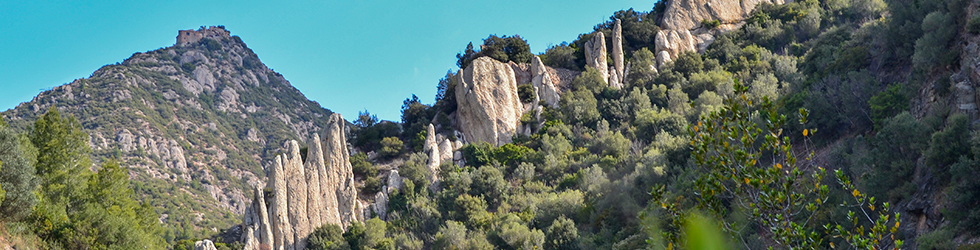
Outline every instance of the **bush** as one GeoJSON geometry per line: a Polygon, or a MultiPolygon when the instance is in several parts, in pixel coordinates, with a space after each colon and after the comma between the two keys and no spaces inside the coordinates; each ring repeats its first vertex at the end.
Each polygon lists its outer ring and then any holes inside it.
{"type": "Polygon", "coordinates": [[[576,63],[576,49],[568,45],[567,41],[562,43],[548,48],[543,55],[539,56],[543,64],[555,68],[562,68],[579,71],[581,70],[576,63]]]}
{"type": "Polygon", "coordinates": [[[719,20],[711,20],[703,19],[701,22],[701,24],[705,27],[709,29],[714,29],[721,25],[719,20]]]}
{"type": "Polygon", "coordinates": [[[882,121],[886,118],[891,117],[903,111],[907,111],[909,108],[909,99],[904,90],[904,84],[898,83],[888,87],[883,91],[871,97],[869,103],[871,110],[871,117],[876,127],[880,128],[882,121]]]}
{"type": "Polygon", "coordinates": [[[522,103],[529,103],[533,101],[535,97],[535,93],[534,88],[531,83],[524,83],[526,84],[521,84],[517,86],[518,88],[518,94],[520,99],[522,103]]]}
{"type": "Polygon", "coordinates": [[[354,174],[368,178],[370,177],[374,177],[378,175],[378,168],[368,161],[368,156],[362,152],[358,152],[350,157],[350,161],[352,165],[352,170],[354,174]]]}
{"type": "Polygon", "coordinates": [[[871,151],[872,169],[867,177],[868,190],[877,195],[886,197],[893,201],[897,201],[910,194],[909,189],[914,190],[914,185],[910,182],[917,160],[926,146],[926,137],[930,132],[928,127],[917,121],[907,112],[903,112],[893,117],[883,120],[882,127],[871,142],[874,147],[871,151]]]}
{"type": "Polygon", "coordinates": [[[384,159],[390,159],[400,155],[404,147],[404,145],[402,141],[396,137],[385,137],[381,142],[381,147],[378,152],[378,156],[384,159]]]}
{"type": "Polygon", "coordinates": [[[918,237],[917,241],[918,245],[918,249],[927,250],[953,250],[957,248],[953,240],[955,235],[949,230],[945,228],[941,228],[929,233],[923,235],[918,237]]]}
{"type": "Polygon", "coordinates": [[[309,234],[307,249],[312,250],[332,250],[351,249],[347,242],[343,237],[343,230],[338,225],[332,224],[327,224],[315,229],[310,235],[309,234]]]}
{"type": "Polygon", "coordinates": [[[932,135],[928,150],[925,153],[925,161],[926,165],[932,167],[934,174],[942,184],[950,179],[948,167],[960,158],[960,156],[967,156],[970,152],[969,141],[969,137],[964,135],[969,134],[969,125],[970,119],[964,115],[959,114],[950,117],[946,128],[932,135]]]}
{"type": "Polygon", "coordinates": [[[980,34],[980,15],[970,18],[970,19],[967,23],[967,30],[972,34],[977,35],[975,34],[980,34]]]}

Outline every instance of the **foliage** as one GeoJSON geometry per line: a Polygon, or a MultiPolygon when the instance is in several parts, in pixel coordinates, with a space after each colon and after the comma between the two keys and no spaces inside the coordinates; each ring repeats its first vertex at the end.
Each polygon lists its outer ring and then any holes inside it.
{"type": "Polygon", "coordinates": [[[914,65],[918,67],[927,69],[932,67],[946,65],[951,63],[955,56],[948,48],[956,34],[956,30],[948,27],[956,27],[952,16],[944,11],[935,11],[925,16],[921,26],[923,34],[915,43],[915,52],[912,58],[914,65]]]}
{"type": "Polygon", "coordinates": [[[546,49],[545,53],[539,56],[544,65],[555,68],[563,68],[573,70],[580,70],[579,66],[576,63],[577,60],[576,53],[577,48],[565,42],[560,43],[562,44],[554,45],[546,49]]]}
{"type": "Polygon", "coordinates": [[[312,250],[332,250],[351,249],[347,242],[343,237],[343,230],[337,224],[326,224],[315,229],[308,237],[307,249],[312,250]]]}
{"type": "Polygon", "coordinates": [[[425,137],[419,137],[420,133],[424,133],[424,132],[434,116],[433,109],[431,109],[430,105],[422,104],[419,100],[417,96],[413,94],[411,98],[404,100],[401,108],[402,134],[401,138],[405,140],[408,144],[410,149],[417,151],[421,151],[424,143],[425,137]]]}
{"type": "Polygon", "coordinates": [[[381,142],[381,147],[378,151],[378,156],[384,159],[390,159],[399,155],[403,152],[404,145],[402,141],[396,137],[385,137],[381,142]]]}
{"type": "Polygon", "coordinates": [[[398,124],[388,121],[381,121],[375,116],[366,111],[364,112],[360,112],[357,120],[353,121],[351,144],[365,152],[375,151],[381,148],[381,141],[385,138],[398,136],[402,133],[398,125],[398,124]]]}
{"type": "Polygon", "coordinates": [[[350,160],[352,167],[352,172],[356,175],[367,177],[372,177],[378,175],[378,167],[373,165],[368,159],[367,153],[359,152],[350,156],[350,160]]]}
{"type": "Polygon", "coordinates": [[[461,69],[467,68],[472,61],[483,56],[487,56],[504,63],[512,61],[519,63],[529,63],[534,55],[530,52],[530,48],[526,41],[518,35],[497,37],[497,35],[490,35],[488,38],[484,39],[484,43],[479,51],[473,50],[472,42],[468,44],[466,50],[462,53],[457,54],[457,66],[461,69]]]}
{"type": "Polygon", "coordinates": [[[38,199],[34,192],[39,180],[35,173],[35,165],[31,162],[37,156],[30,156],[26,151],[34,151],[33,146],[30,142],[26,142],[3,123],[0,117],[0,163],[3,169],[0,173],[0,188],[5,191],[5,195],[0,195],[0,206],[0,214],[3,221],[12,222],[20,221],[30,214],[33,207],[38,203],[38,199]]]}
{"type": "MultiPolygon", "coordinates": [[[[799,156],[793,149],[788,136],[782,134],[781,126],[786,120],[785,116],[779,115],[768,100],[764,100],[757,114],[764,121],[765,129],[759,128],[759,124],[752,121],[753,113],[745,96],[748,89],[736,80],[734,97],[726,98],[724,107],[719,111],[710,113],[688,128],[693,148],[692,157],[695,163],[704,172],[695,182],[697,206],[709,212],[713,217],[721,219],[731,216],[745,216],[770,231],[765,236],[775,244],[797,248],[816,249],[822,244],[815,225],[810,225],[811,219],[828,199],[829,190],[826,185],[820,185],[826,170],[811,163],[812,151],[806,150],[799,156]]],[[[840,224],[835,227],[824,226],[828,231],[833,228],[833,234],[844,238],[847,243],[860,248],[900,247],[901,241],[886,241],[890,234],[884,224],[891,220],[887,202],[879,210],[880,218],[866,218],[876,225],[867,236],[863,234],[863,228],[856,231],[845,230],[840,224]]],[[[671,219],[670,227],[662,233],[667,240],[674,241],[681,238],[677,230],[682,228],[678,203],[668,200],[664,186],[658,184],[652,194],[671,219]]],[[[836,171],[838,180],[845,189],[853,192],[857,207],[866,215],[865,207],[869,207],[873,212],[876,205],[874,197],[869,198],[857,191],[842,172],[836,171]]],[[[746,227],[735,221],[723,220],[722,228],[737,238],[746,227]]],[[[806,124],[809,111],[800,109],[800,124],[806,124]]],[[[810,136],[810,129],[804,129],[803,138],[810,136]]],[[[849,215],[849,220],[855,216],[853,210],[849,215]]]]}
{"type": "Polygon", "coordinates": [[[965,135],[969,134],[969,118],[964,115],[954,115],[949,118],[946,128],[933,134],[929,143],[929,147],[925,153],[925,161],[926,165],[931,167],[939,182],[944,182],[948,181],[950,177],[948,168],[962,156],[971,157],[969,138],[965,135]]]}
{"type": "Polygon", "coordinates": [[[903,112],[895,116],[884,120],[878,132],[871,141],[872,149],[870,153],[871,161],[871,170],[863,178],[868,180],[865,185],[870,192],[882,197],[887,197],[889,201],[895,202],[910,195],[916,187],[910,182],[917,161],[928,145],[928,137],[929,129],[923,124],[917,121],[907,112],[903,112]]]}
{"type": "Polygon", "coordinates": [[[533,86],[529,83],[523,83],[525,84],[520,84],[516,87],[518,87],[518,95],[522,103],[529,103],[533,101],[534,101],[536,94],[533,86]]]}
{"type": "Polygon", "coordinates": [[[884,91],[872,96],[869,101],[872,119],[876,125],[876,127],[880,127],[881,122],[886,118],[891,117],[905,110],[909,110],[909,99],[904,88],[904,84],[893,84],[885,89],[884,91]]]}
{"type": "Polygon", "coordinates": [[[578,231],[573,221],[563,216],[558,218],[547,228],[546,239],[544,246],[545,249],[560,249],[567,250],[578,249],[578,246],[575,241],[579,238],[578,231]]]}

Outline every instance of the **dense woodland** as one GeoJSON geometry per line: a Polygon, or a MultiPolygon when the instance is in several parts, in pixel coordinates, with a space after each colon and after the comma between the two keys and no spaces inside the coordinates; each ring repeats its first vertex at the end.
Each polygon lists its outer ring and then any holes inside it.
{"type": "MultiPolygon", "coordinates": [[[[717,38],[703,54],[689,52],[653,71],[655,23],[665,6],[661,2],[650,11],[620,10],[593,30],[609,34],[614,19],[622,20],[624,50],[633,67],[622,89],[609,88],[597,70],[585,66],[583,47],[593,32],[582,34],[574,41],[553,46],[540,56],[547,66],[583,71],[563,94],[558,109],[545,108],[543,126],[528,115],[521,122],[534,125],[534,134],[516,136],[510,145],[468,144],[462,150],[467,165],[442,164],[437,186],[429,182],[423,145],[429,123],[454,140],[450,116],[456,109],[454,72],[437,82],[437,99],[430,105],[414,96],[403,101],[401,121],[381,121],[366,111],[352,122],[351,143],[358,153],[350,157],[356,176],[363,181],[362,194],[378,193],[383,181],[378,166],[397,162],[405,185],[391,197],[387,222],[376,218],[345,228],[330,224],[310,234],[310,249],[778,249],[891,249],[978,249],[980,244],[964,242],[980,236],[980,137],[971,118],[940,102],[924,102],[923,92],[943,100],[956,93],[951,78],[963,68],[965,41],[980,33],[979,3],[972,0],[809,0],[778,5],[760,4],[742,27],[717,38]],[[944,219],[924,230],[903,224],[920,211],[908,211],[906,204],[921,199],[932,199],[944,219]]],[[[135,196],[125,167],[107,159],[98,169],[90,169],[89,150],[77,121],[52,109],[38,119],[29,131],[14,131],[0,124],[0,217],[10,238],[49,249],[134,249],[139,247],[187,249],[194,239],[166,239],[153,210],[135,196]]],[[[534,56],[521,36],[490,36],[479,51],[470,43],[457,57],[460,68],[481,55],[522,64],[534,56]]],[[[520,82],[522,99],[531,101],[534,89],[520,82]]],[[[236,242],[219,243],[218,248],[236,248],[236,242]]]]}

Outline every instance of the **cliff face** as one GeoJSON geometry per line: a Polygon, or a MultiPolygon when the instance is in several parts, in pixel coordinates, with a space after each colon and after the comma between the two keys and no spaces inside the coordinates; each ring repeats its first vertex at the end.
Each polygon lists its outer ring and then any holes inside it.
{"type": "Polygon", "coordinates": [[[458,74],[460,78],[459,84],[456,88],[456,96],[458,104],[457,115],[458,127],[467,142],[486,142],[497,145],[509,143],[516,130],[521,116],[523,112],[522,105],[517,93],[517,82],[514,72],[510,66],[487,57],[482,57],[473,61],[471,65],[458,74]]]}
{"type": "Polygon", "coordinates": [[[689,51],[703,52],[714,40],[717,35],[739,28],[750,15],[755,6],[761,3],[783,4],[785,0],[667,0],[666,7],[659,25],[662,29],[656,36],[656,49],[655,53],[658,57],[658,61],[668,61],[677,58],[681,53],[689,51]],[[718,21],[718,27],[712,28],[703,26],[702,21],[718,21]]]}
{"type": "Polygon", "coordinates": [[[278,143],[288,140],[306,140],[307,136],[325,127],[331,112],[308,100],[281,75],[267,68],[239,37],[233,36],[222,27],[209,27],[194,31],[180,31],[176,45],[134,55],[121,63],[106,65],[87,78],[79,79],[40,94],[32,100],[2,113],[13,128],[26,132],[37,118],[51,107],[57,107],[62,113],[76,116],[90,137],[94,160],[115,157],[130,168],[133,182],[141,186],[136,193],[157,208],[165,225],[184,228],[192,232],[224,228],[240,222],[236,218],[247,208],[253,185],[264,185],[266,173],[261,163],[272,161],[279,147],[278,143]]]}
{"type": "Polygon", "coordinates": [[[301,159],[298,141],[292,140],[284,145],[286,153],[276,157],[271,167],[268,186],[264,189],[257,187],[253,189],[253,199],[244,216],[242,240],[246,249],[305,249],[307,244],[307,236],[315,229],[326,224],[334,224],[346,227],[352,222],[361,220],[363,207],[359,204],[344,133],[344,121],[339,114],[334,114],[329,119],[322,143],[317,133],[311,136],[305,164],[301,159]],[[265,189],[271,191],[266,195],[265,189]]]}

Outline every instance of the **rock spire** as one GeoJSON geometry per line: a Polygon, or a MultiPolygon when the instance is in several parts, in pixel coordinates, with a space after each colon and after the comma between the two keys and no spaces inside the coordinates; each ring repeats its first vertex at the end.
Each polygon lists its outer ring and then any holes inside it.
{"type": "Polygon", "coordinates": [[[322,141],[319,135],[314,133],[309,140],[309,146],[305,164],[300,155],[299,144],[294,139],[284,144],[285,153],[277,156],[269,168],[269,181],[265,190],[255,187],[252,204],[246,209],[243,230],[244,249],[273,249],[296,250],[305,249],[308,235],[317,228],[325,224],[336,224],[344,227],[349,226],[351,222],[362,220],[351,168],[344,127],[346,123],[339,114],[333,114],[329,119],[322,141]]]}

